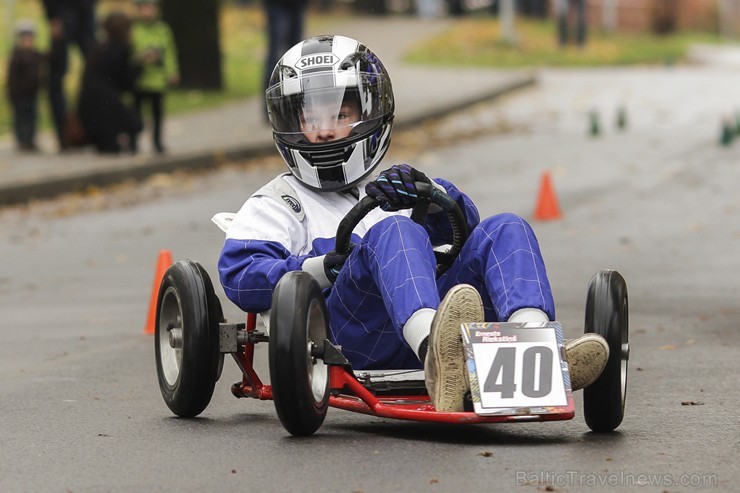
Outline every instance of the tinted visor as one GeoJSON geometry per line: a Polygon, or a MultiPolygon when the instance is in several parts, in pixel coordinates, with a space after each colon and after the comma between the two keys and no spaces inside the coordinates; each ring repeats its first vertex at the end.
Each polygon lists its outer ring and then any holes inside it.
{"type": "Polygon", "coordinates": [[[270,88],[267,92],[267,105],[273,131],[288,142],[301,143],[313,142],[317,134],[333,135],[332,140],[339,140],[361,134],[367,129],[375,127],[381,120],[393,110],[392,90],[389,79],[378,74],[362,73],[352,75],[342,80],[341,74],[324,73],[310,75],[299,78],[289,78],[270,88]],[[337,85],[338,81],[347,85],[337,85]]]}

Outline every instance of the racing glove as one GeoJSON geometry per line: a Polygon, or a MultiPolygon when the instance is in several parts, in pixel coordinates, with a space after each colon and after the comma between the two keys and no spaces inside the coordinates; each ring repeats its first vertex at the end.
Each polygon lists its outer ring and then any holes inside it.
{"type": "Polygon", "coordinates": [[[332,285],[334,284],[339,274],[355,244],[351,244],[348,252],[344,254],[340,254],[333,250],[325,254],[323,262],[325,275],[332,285]]]}
{"type": "Polygon", "coordinates": [[[423,173],[406,164],[399,164],[381,172],[375,180],[367,184],[365,190],[368,196],[372,197],[379,201],[381,209],[388,211],[396,211],[413,207],[416,203],[418,198],[415,182],[424,182],[434,186],[434,183],[423,173]]]}

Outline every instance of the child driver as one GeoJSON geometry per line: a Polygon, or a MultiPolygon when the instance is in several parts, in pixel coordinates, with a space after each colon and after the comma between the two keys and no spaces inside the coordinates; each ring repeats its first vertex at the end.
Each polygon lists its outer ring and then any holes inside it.
{"type": "MultiPolygon", "coordinates": [[[[266,97],[275,142],[290,171],[277,177],[248,199],[229,228],[219,262],[220,280],[228,297],[244,311],[263,312],[270,309],[274,288],[283,274],[296,269],[311,273],[325,291],[331,340],[339,345],[354,369],[424,368],[427,390],[438,411],[461,411],[468,391],[460,323],[485,321],[542,322],[555,319],[555,309],[542,255],[532,229],[521,217],[503,213],[481,220],[473,201],[448,181],[438,178],[433,180],[407,164],[395,165],[371,178],[389,146],[394,110],[394,98],[390,78],[380,60],[360,42],[341,36],[321,36],[305,40],[289,50],[276,65],[266,97]],[[425,182],[452,196],[464,213],[470,234],[460,254],[445,273],[437,276],[433,246],[451,243],[451,229],[445,212],[431,210],[422,226],[410,220],[410,209],[417,200],[415,182],[425,182]],[[336,228],[347,212],[367,193],[382,203],[359,223],[351,238],[355,246],[347,256],[334,253],[336,228]]],[[[599,376],[607,362],[609,348],[602,337],[590,333],[566,344],[573,391],[589,385],[599,376]]]]}

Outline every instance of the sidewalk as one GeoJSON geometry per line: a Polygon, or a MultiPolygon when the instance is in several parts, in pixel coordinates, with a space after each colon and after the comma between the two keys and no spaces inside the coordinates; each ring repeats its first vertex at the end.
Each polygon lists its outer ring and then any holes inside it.
{"type": "MultiPolygon", "coordinates": [[[[57,154],[50,134],[40,135],[39,142],[43,152],[33,155],[15,153],[11,139],[0,140],[0,205],[23,202],[33,198],[47,198],[62,193],[111,184],[127,179],[141,179],[155,173],[210,167],[226,161],[251,158],[275,151],[269,126],[264,123],[262,116],[263,99],[255,97],[198,113],[170,117],[166,120],[164,141],[168,151],[165,155],[155,155],[149,148],[150,137],[146,131],[140,140],[142,148],[138,155],[100,156],[90,149],[57,154]]],[[[402,17],[360,17],[352,19],[335,31],[362,41],[382,59],[391,76],[396,99],[396,128],[402,128],[425,119],[437,117],[534,83],[536,79],[533,71],[508,71],[472,68],[450,68],[411,66],[402,61],[402,56],[413,44],[444,30],[453,20],[433,20],[402,17]]]]}

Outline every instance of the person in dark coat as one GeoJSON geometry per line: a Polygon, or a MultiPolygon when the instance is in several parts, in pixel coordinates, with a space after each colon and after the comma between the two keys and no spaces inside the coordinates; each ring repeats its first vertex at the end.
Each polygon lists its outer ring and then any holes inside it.
{"type": "Polygon", "coordinates": [[[575,13],[575,41],[578,47],[582,48],[586,45],[588,16],[587,15],[587,4],[586,0],[559,0],[557,4],[558,20],[558,41],[561,48],[565,47],[570,41],[571,35],[569,32],[573,26],[571,26],[572,22],[572,13],[575,13]]]}
{"type": "Polygon", "coordinates": [[[65,137],[65,129],[68,120],[67,103],[64,91],[64,80],[69,68],[69,49],[72,44],[77,45],[83,57],[87,59],[96,43],[95,30],[95,12],[96,0],[43,0],[45,14],[48,21],[51,40],[50,46],[48,88],[53,120],[58,140],[60,151],[68,147],[65,137]]]}
{"type": "Polygon", "coordinates": [[[132,64],[131,27],[131,20],[123,13],[114,12],[107,17],[103,25],[106,36],[106,40],[94,49],[89,58],[84,73],[78,104],[78,113],[87,136],[100,153],[120,153],[123,148],[122,141],[126,141],[129,150],[133,150],[131,144],[142,130],[142,122],[134,110],[126,105],[123,100],[124,93],[133,91],[135,81],[140,71],[140,67],[132,64]]]}
{"type": "Polygon", "coordinates": [[[308,0],[263,0],[267,18],[268,40],[268,50],[263,77],[263,89],[267,91],[270,78],[274,67],[283,54],[290,48],[302,40],[308,0]]]}
{"type": "Polygon", "coordinates": [[[45,59],[44,55],[36,49],[36,38],[35,25],[30,21],[24,20],[17,23],[15,31],[15,44],[8,64],[7,79],[8,98],[13,109],[13,126],[18,149],[22,151],[36,151],[35,137],[36,133],[38,106],[38,96],[45,59]]]}

